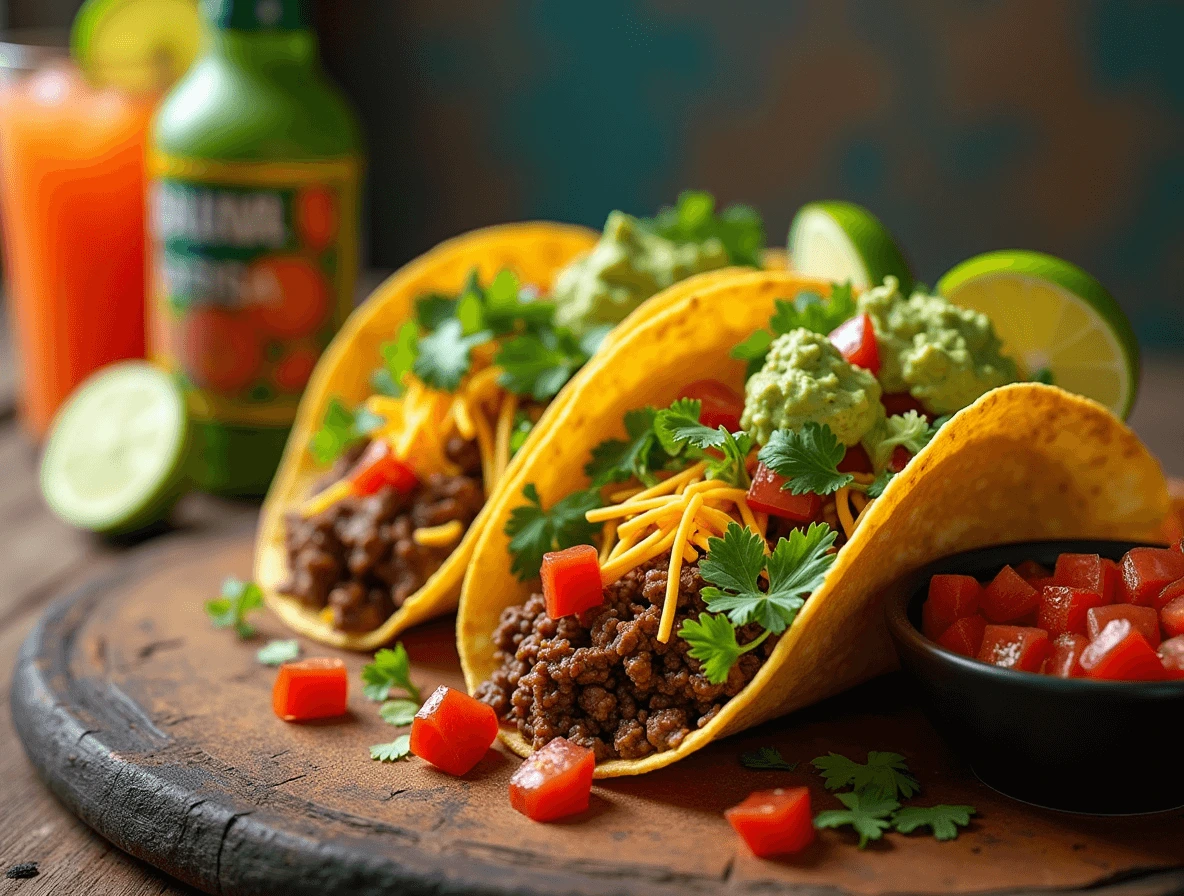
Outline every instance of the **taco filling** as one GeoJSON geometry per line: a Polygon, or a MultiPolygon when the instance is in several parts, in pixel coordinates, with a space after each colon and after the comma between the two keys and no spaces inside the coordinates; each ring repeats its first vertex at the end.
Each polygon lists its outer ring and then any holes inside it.
{"type": "Polygon", "coordinates": [[[683,193],[676,208],[644,220],[613,211],[595,247],[558,273],[553,294],[546,296],[505,269],[484,285],[473,271],[459,295],[426,295],[416,301],[416,313],[383,348],[371,381],[373,396],[353,410],[333,398],[308,450],[331,470],[305,502],[285,516],[285,541],[289,577],[276,590],[321,613],[322,620],[341,632],[360,633],[376,630],[429,580],[456,548],[552,398],[596,350],[609,329],[660,289],[694,274],[734,264],[757,264],[765,235],[753,211],[736,205],[717,215],[708,194],[683,193]]]}
{"type": "Polygon", "coordinates": [[[513,574],[540,587],[523,605],[504,609],[493,637],[497,669],[476,692],[536,750],[558,736],[595,751],[597,760],[636,759],[677,748],[690,732],[705,725],[752,680],[857,529],[863,516],[896,475],[925,447],[949,415],[1018,376],[986,317],[924,293],[905,297],[889,278],[856,300],[849,286],[834,286],[828,300],[809,292],[778,302],[769,326],[734,348],[732,356],[750,363],[743,397],[719,382],[692,382],[667,409],[634,409],[623,422],[627,438],[605,441],[593,449],[585,470],[592,484],[544,510],[531,484],[506,525],[513,574]]]}

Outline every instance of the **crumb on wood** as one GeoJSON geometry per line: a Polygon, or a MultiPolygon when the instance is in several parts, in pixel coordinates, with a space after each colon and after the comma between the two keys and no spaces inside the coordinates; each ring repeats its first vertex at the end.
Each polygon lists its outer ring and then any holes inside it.
{"type": "Polygon", "coordinates": [[[17,880],[29,879],[35,877],[39,874],[38,862],[26,862],[14,865],[7,870],[4,875],[6,879],[17,880]]]}

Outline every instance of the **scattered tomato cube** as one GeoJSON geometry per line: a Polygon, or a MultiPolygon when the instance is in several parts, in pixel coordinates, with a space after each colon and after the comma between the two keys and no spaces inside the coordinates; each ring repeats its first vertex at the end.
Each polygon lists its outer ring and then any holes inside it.
{"type": "Polygon", "coordinates": [[[767,857],[797,853],[813,842],[815,835],[809,790],[805,786],[754,792],[739,804],[725,811],[725,817],[756,857],[767,857]]]}
{"type": "Polygon", "coordinates": [[[936,640],[937,644],[950,651],[972,658],[977,657],[980,650],[987,621],[981,616],[977,614],[961,618],[952,623],[936,640]]]}
{"type": "Polygon", "coordinates": [[[306,658],[279,666],[273,689],[273,711],[283,721],[307,721],[344,715],[347,707],[348,681],[345,665],[339,658],[306,658]]]}
{"type": "Polygon", "coordinates": [[[737,432],[740,428],[740,420],[744,407],[744,397],[721,382],[709,379],[692,382],[683,389],[680,397],[693,399],[701,401],[700,424],[713,428],[723,425],[730,432],[737,432]]]}
{"type": "Polygon", "coordinates": [[[773,471],[761,462],[758,465],[747,493],[747,502],[751,510],[765,513],[797,522],[809,522],[816,518],[821,508],[822,498],[811,491],[797,496],[782,488],[788,480],[773,471]]]}
{"type": "Polygon", "coordinates": [[[577,545],[563,550],[544,554],[540,571],[543,592],[548,616],[553,619],[576,614],[603,603],[604,596],[597,548],[590,545],[577,545]]]}
{"type": "Polygon", "coordinates": [[[935,640],[958,619],[977,614],[983,591],[982,587],[976,579],[970,576],[949,574],[941,574],[931,577],[927,599],[922,609],[923,631],[926,637],[935,640]]]}
{"type": "Polygon", "coordinates": [[[1168,548],[1135,547],[1124,556],[1121,565],[1121,587],[1124,601],[1128,603],[1159,608],[1159,597],[1168,585],[1184,577],[1184,552],[1168,548]]]}
{"type": "Polygon", "coordinates": [[[1052,576],[1051,571],[1037,561],[1031,560],[1025,560],[1013,567],[1017,573],[1022,578],[1030,583],[1036,580],[1046,579],[1052,576]]]}
{"type": "Polygon", "coordinates": [[[376,439],[370,443],[350,473],[350,478],[355,492],[360,495],[371,495],[388,485],[405,494],[413,490],[418,482],[418,478],[412,469],[395,457],[388,443],[382,439],[376,439]]]}
{"type": "Polygon", "coordinates": [[[1085,674],[1080,662],[1081,653],[1088,646],[1089,641],[1085,636],[1078,634],[1062,634],[1054,640],[1052,653],[1045,666],[1045,672],[1050,675],[1063,678],[1070,678],[1081,677],[1085,674]]]}
{"type": "Polygon", "coordinates": [[[509,787],[510,803],[515,810],[538,822],[550,821],[584,811],[588,808],[595,764],[595,755],[592,750],[574,744],[562,737],[557,737],[528,757],[512,776],[509,787]]]}
{"type": "Polygon", "coordinates": [[[1057,560],[1054,579],[1056,585],[1091,591],[1098,595],[1102,604],[1109,604],[1114,601],[1119,577],[1117,564],[1096,554],[1071,554],[1067,553],[1059,556],[1057,560]]]}
{"type": "Polygon", "coordinates": [[[1173,599],[1163,606],[1160,612],[1160,626],[1165,636],[1169,639],[1184,635],[1184,595],[1173,599]]]}
{"type": "Polygon", "coordinates": [[[1092,590],[1056,585],[1043,587],[1037,618],[1037,625],[1049,633],[1050,637],[1055,638],[1063,634],[1074,634],[1085,635],[1087,631],[1087,612],[1092,608],[1102,605],[1104,599],[1092,590]]]}
{"type": "Polygon", "coordinates": [[[980,603],[981,612],[992,623],[1012,623],[1035,614],[1040,604],[1040,593],[1027,582],[1010,566],[1005,566],[985,588],[980,603]]]}
{"type": "Polygon", "coordinates": [[[1153,608],[1123,604],[1115,604],[1091,608],[1087,613],[1087,633],[1091,640],[1096,640],[1111,621],[1125,619],[1154,647],[1160,643],[1159,622],[1158,614],[1153,608]]]}
{"type": "Polygon", "coordinates": [[[829,333],[829,340],[839,351],[847,362],[855,366],[863,368],[874,374],[878,373],[881,363],[871,317],[865,313],[851,318],[829,333]]]}
{"type": "Polygon", "coordinates": [[[1047,632],[1038,628],[1007,625],[986,625],[981,646],[977,658],[981,661],[1006,668],[1030,672],[1040,672],[1045,661],[1051,652],[1051,644],[1047,632]]]}
{"type": "Polygon", "coordinates": [[[482,759],[497,736],[498,724],[496,713],[489,705],[461,692],[441,685],[428,699],[416,714],[412,724],[410,739],[410,749],[413,754],[446,772],[458,776],[466,774],[482,759]]]}
{"type": "Polygon", "coordinates": [[[1105,627],[1082,652],[1080,659],[1086,677],[1094,679],[1129,681],[1156,681],[1166,677],[1165,669],[1159,657],[1143,635],[1126,618],[1117,618],[1107,623],[1105,627]]]}
{"type": "Polygon", "coordinates": [[[1177,636],[1162,642],[1158,650],[1157,654],[1164,668],[1166,677],[1178,679],[1184,679],[1184,636],[1177,636]]]}

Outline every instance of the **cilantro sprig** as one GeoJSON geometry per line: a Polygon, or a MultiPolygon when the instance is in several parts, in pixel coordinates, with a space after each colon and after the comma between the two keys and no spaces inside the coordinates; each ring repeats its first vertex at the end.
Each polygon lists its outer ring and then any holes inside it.
{"type": "Polygon", "coordinates": [[[623,416],[627,438],[605,440],[592,449],[590,461],[585,465],[585,472],[597,487],[634,478],[650,487],[658,482],[656,472],[670,468],[675,459],[662,445],[655,430],[655,422],[659,411],[651,407],[630,410],[623,416]]]}
{"type": "Polygon", "coordinates": [[[404,698],[385,701],[379,708],[379,714],[383,721],[398,727],[405,727],[411,725],[414,718],[420,707],[418,701],[404,698]]]}
{"type": "Polygon", "coordinates": [[[410,754],[410,734],[404,734],[389,743],[370,746],[369,750],[371,759],[381,762],[396,762],[407,758],[410,754]]]}
{"type": "Polygon", "coordinates": [[[220,597],[206,602],[205,610],[212,624],[218,628],[233,628],[240,639],[246,640],[255,636],[257,630],[247,620],[247,614],[264,606],[262,591],[256,583],[229,577],[223,581],[220,597]]]}
{"type": "Polygon", "coordinates": [[[675,207],[661,209],[653,219],[643,219],[642,224],[653,232],[677,243],[701,243],[713,238],[722,243],[732,264],[761,267],[761,254],[765,247],[765,234],[762,219],[756,210],[746,205],[732,205],[715,214],[715,198],[708,192],[687,190],[680,194],[675,207]]]}
{"type": "Polygon", "coordinates": [[[278,666],[296,660],[300,654],[300,646],[298,641],[294,639],[288,640],[272,640],[257,651],[256,658],[259,663],[270,666],[278,666]]]}
{"type": "Polygon", "coordinates": [[[855,791],[837,794],[837,798],[846,808],[842,810],[829,810],[821,812],[815,817],[814,826],[820,829],[851,825],[859,836],[858,848],[863,849],[870,841],[879,840],[892,825],[891,817],[900,807],[900,802],[877,791],[855,791]]]}
{"type": "Polygon", "coordinates": [[[677,634],[689,644],[688,654],[702,663],[704,673],[712,684],[721,684],[726,682],[731,669],[742,655],[753,650],[765,641],[770,633],[766,631],[742,647],[737,640],[735,627],[726,616],[700,613],[697,621],[689,618],[684,621],[677,634]]]}
{"type": "Polygon", "coordinates": [[[309,450],[318,463],[324,465],[331,463],[341,456],[346,450],[364,439],[384,422],[382,418],[361,407],[355,411],[350,409],[337,396],[332,396],[329,400],[321,425],[310,440],[309,450]]]}
{"type": "Polygon", "coordinates": [[[722,425],[714,429],[699,422],[703,403],[696,399],[677,399],[666,409],[656,413],[653,425],[654,432],[663,450],[672,457],[707,460],[707,478],[718,479],[737,487],[746,489],[751,485],[746,465],[748,455],[754,446],[754,440],[745,432],[732,433],[722,425]]]}
{"type": "Polygon", "coordinates": [[[942,841],[955,839],[958,835],[958,827],[967,827],[970,823],[970,817],[976,813],[975,807],[967,805],[937,805],[930,807],[905,807],[896,812],[893,817],[893,824],[896,831],[905,834],[909,834],[921,827],[929,827],[937,840],[942,841]]]}
{"type": "Polygon", "coordinates": [[[537,489],[533,483],[528,483],[521,491],[527,502],[513,509],[504,530],[510,540],[508,548],[512,557],[511,570],[521,581],[528,581],[538,575],[544,554],[581,544],[591,544],[602,525],[588,522],[584,517],[587,512],[601,505],[599,490],[595,488],[574,492],[554,504],[549,511],[544,510],[537,489]]]}
{"type": "Polygon", "coordinates": [[[406,693],[410,699],[417,703],[421,702],[420,690],[412,681],[410,675],[410,661],[404,646],[399,642],[393,649],[384,648],[377,651],[372,662],[363,666],[361,673],[364,684],[363,693],[369,699],[376,702],[386,701],[393,690],[400,690],[406,693]]]}
{"type": "Polygon", "coordinates": [[[747,362],[747,375],[750,376],[761,369],[774,339],[800,327],[826,336],[844,322],[855,315],[856,311],[851,282],[832,284],[830,299],[825,299],[812,291],[803,291],[792,299],[777,299],[769,330],[760,330],[755,332],[731,350],[730,356],[747,362]]]}
{"type": "Polygon", "coordinates": [[[833,752],[813,760],[812,765],[823,775],[826,788],[833,791],[850,785],[856,791],[875,790],[894,799],[898,797],[910,798],[919,791],[919,784],[908,768],[904,757],[898,753],[870,751],[866,764],[859,764],[844,756],[833,752]]]}
{"type": "Polygon", "coordinates": [[[846,453],[846,447],[827,425],[811,421],[798,430],[775,430],[769,441],[758,453],[758,459],[776,473],[788,480],[782,488],[796,495],[812,492],[822,495],[830,494],[854,481],[853,474],[840,472],[837,468],[846,453]]]}
{"type": "Polygon", "coordinates": [[[755,751],[743,753],[740,758],[741,764],[747,768],[759,770],[771,770],[794,771],[799,763],[790,763],[785,760],[778,749],[766,746],[760,747],[755,751]]]}

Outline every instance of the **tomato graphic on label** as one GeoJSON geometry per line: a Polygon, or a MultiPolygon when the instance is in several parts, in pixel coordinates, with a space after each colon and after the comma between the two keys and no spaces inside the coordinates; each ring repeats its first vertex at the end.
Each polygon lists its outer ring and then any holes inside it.
{"type": "Polygon", "coordinates": [[[321,252],[331,244],[337,232],[338,226],[337,204],[333,193],[325,187],[307,187],[297,196],[296,215],[297,228],[302,242],[306,248],[314,252],[321,252]]]}
{"type": "Polygon", "coordinates": [[[313,335],[324,325],[331,312],[332,300],[330,285],[320,270],[309,260],[296,256],[272,256],[257,260],[250,267],[246,276],[245,293],[251,306],[251,312],[262,334],[284,339],[297,339],[313,335]]]}
{"type": "Polygon", "coordinates": [[[193,309],[186,316],[182,324],[180,352],[182,368],[196,386],[225,394],[238,393],[254,381],[264,360],[262,347],[248,316],[221,308],[207,307],[193,309]]]}
{"type": "Polygon", "coordinates": [[[293,394],[300,393],[306,385],[317,363],[319,352],[314,348],[307,345],[298,344],[276,363],[272,375],[272,380],[280,392],[293,394]]]}

